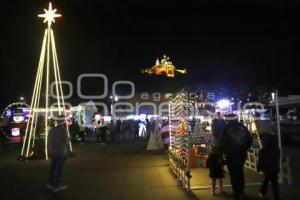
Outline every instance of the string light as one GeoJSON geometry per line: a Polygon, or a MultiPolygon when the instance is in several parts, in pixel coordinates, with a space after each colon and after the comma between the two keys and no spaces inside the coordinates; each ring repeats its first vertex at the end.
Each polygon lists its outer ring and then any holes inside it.
{"type": "MultiPolygon", "coordinates": [[[[48,160],[47,144],[48,132],[49,132],[48,121],[51,112],[56,111],[60,114],[64,112],[65,118],[67,121],[66,114],[66,109],[64,100],[59,67],[56,49],[55,45],[54,34],[51,28],[52,23],[54,23],[56,18],[61,16],[61,14],[57,14],[57,9],[53,9],[51,2],[49,4],[48,10],[44,9],[45,13],[43,14],[39,14],[38,17],[44,18],[44,23],[48,22],[48,26],[45,31],[43,41],[39,62],[35,83],[32,97],[31,101],[30,112],[31,117],[28,120],[23,144],[21,153],[21,157],[28,158],[31,154],[30,150],[34,147],[35,143],[35,139],[36,131],[37,127],[38,117],[41,113],[45,114],[45,156],[48,160]],[[49,90],[50,76],[52,72],[54,73],[58,108],[50,108],[49,90]],[[42,87],[45,87],[45,108],[40,108],[40,103],[42,87]]],[[[66,122],[66,127],[69,138],[70,136],[69,129],[66,122]]],[[[72,146],[70,141],[69,144],[70,151],[72,151],[72,146]]],[[[80,106],[79,108],[74,108],[74,110],[83,110],[80,106]]]]}

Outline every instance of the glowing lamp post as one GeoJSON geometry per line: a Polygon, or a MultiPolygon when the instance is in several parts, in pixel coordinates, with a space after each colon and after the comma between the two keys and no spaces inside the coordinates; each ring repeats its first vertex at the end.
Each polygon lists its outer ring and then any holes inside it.
{"type": "Polygon", "coordinates": [[[274,102],[275,98],[275,93],[273,91],[271,94],[272,100],[271,98],[271,102],[274,102]]]}
{"type": "Polygon", "coordinates": [[[117,102],[118,100],[118,96],[111,96],[113,95],[110,96],[111,102],[111,113],[113,121],[115,122],[115,115],[114,106],[114,102],[117,102]]]}

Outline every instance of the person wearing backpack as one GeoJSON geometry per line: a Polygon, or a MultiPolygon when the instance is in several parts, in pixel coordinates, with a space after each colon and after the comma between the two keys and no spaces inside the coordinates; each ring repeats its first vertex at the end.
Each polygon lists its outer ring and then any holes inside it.
{"type": "Polygon", "coordinates": [[[246,127],[241,123],[237,121],[237,117],[233,116],[230,116],[228,122],[225,126],[220,141],[220,147],[221,151],[225,156],[225,162],[227,166],[229,172],[230,178],[231,183],[235,199],[245,199],[244,191],[245,185],[244,172],[243,168],[247,157],[247,150],[251,147],[252,143],[252,138],[250,133],[246,127]]]}

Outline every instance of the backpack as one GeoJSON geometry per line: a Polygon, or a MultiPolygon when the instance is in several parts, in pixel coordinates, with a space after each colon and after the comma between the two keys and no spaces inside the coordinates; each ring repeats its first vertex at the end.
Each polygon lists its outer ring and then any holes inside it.
{"type": "Polygon", "coordinates": [[[232,145],[243,145],[247,144],[247,138],[249,133],[247,129],[243,126],[239,124],[229,127],[227,131],[229,144],[232,145]]]}

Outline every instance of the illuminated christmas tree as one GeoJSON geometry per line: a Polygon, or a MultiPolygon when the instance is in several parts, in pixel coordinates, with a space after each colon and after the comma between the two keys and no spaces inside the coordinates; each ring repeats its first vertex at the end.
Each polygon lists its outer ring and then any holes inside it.
{"type": "MultiPolygon", "coordinates": [[[[52,5],[50,2],[49,5],[48,10],[44,9],[45,14],[39,14],[38,17],[44,18],[44,22],[48,25],[45,30],[39,62],[34,86],[30,108],[30,116],[28,119],[27,124],[21,155],[21,159],[27,159],[34,153],[33,149],[36,149],[37,144],[35,143],[37,137],[42,137],[43,145],[43,149],[37,150],[43,152],[46,159],[48,159],[47,146],[47,140],[49,128],[51,122],[50,119],[54,112],[60,115],[67,116],[62,86],[59,66],[56,49],[54,35],[51,25],[55,22],[55,18],[62,16],[56,13],[57,9],[52,9],[52,5]],[[50,83],[55,82],[55,91],[56,93],[55,102],[51,102],[50,93],[50,83]],[[41,116],[43,116],[43,120],[40,120],[41,116]],[[50,103],[55,106],[56,107],[51,106],[50,103]]],[[[67,124],[66,122],[66,127],[69,136],[70,136],[67,124]]],[[[70,149],[72,152],[72,147],[70,142],[70,149]]]]}

